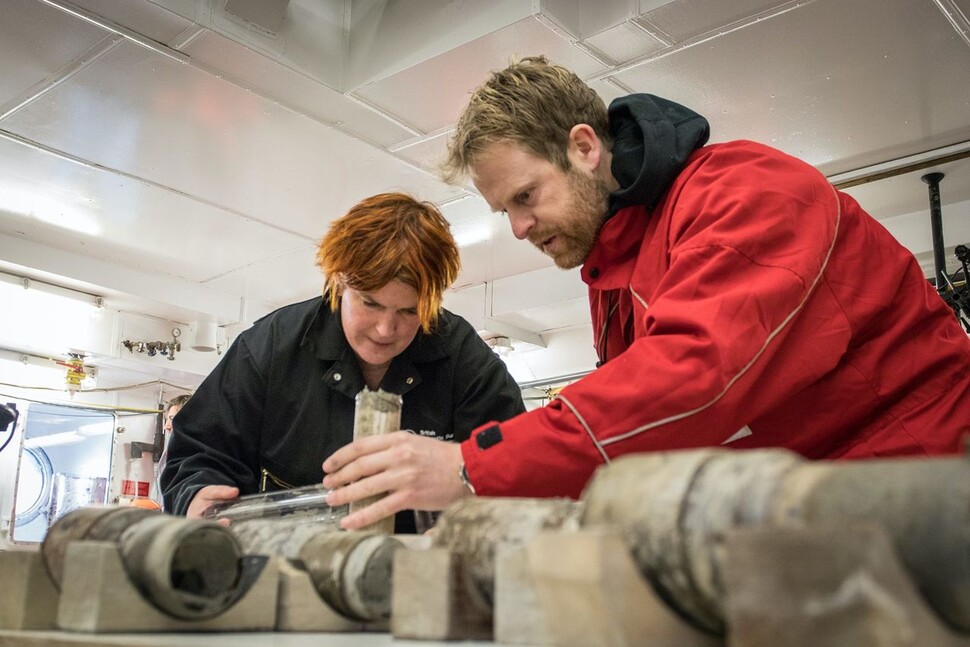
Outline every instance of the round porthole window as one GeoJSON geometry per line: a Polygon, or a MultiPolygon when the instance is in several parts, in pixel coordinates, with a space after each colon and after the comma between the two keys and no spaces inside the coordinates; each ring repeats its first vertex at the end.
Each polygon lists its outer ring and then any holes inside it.
{"type": "Polygon", "coordinates": [[[53,472],[51,463],[46,453],[42,449],[24,447],[20,463],[20,473],[17,484],[15,511],[15,526],[22,526],[32,521],[42,513],[46,513],[49,503],[53,472]]]}

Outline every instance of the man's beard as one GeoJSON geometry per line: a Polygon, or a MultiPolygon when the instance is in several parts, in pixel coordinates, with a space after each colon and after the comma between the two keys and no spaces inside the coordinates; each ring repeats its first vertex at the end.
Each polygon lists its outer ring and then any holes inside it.
{"type": "Polygon", "coordinates": [[[593,176],[571,168],[567,173],[567,181],[570,188],[570,213],[561,221],[568,231],[558,230],[530,236],[530,242],[553,259],[555,264],[562,269],[572,269],[583,264],[591,251],[606,215],[610,190],[602,181],[593,176]],[[559,238],[560,250],[553,254],[545,251],[541,244],[552,236],[559,238]]]}

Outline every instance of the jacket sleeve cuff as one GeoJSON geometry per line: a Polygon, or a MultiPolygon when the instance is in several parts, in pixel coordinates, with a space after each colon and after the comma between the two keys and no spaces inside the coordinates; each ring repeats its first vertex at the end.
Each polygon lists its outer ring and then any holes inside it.
{"type": "MultiPolygon", "coordinates": [[[[479,496],[560,497],[578,498],[592,473],[603,461],[585,432],[544,424],[550,412],[537,410],[500,423],[488,423],[473,430],[469,439],[461,444],[462,455],[469,480],[479,496]]],[[[574,419],[569,413],[566,418],[574,419]]]]}

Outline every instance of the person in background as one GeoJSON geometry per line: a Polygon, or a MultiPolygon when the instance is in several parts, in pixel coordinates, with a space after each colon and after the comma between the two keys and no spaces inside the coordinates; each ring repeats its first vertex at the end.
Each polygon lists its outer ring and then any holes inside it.
{"type": "MultiPolygon", "coordinates": [[[[623,454],[698,447],[787,448],[813,460],[954,453],[970,427],[970,342],[951,311],[931,287],[914,257],[850,197],[838,191],[816,169],[775,149],[745,140],[706,145],[710,129],[704,117],[675,102],[643,93],[617,98],[608,109],[593,90],[569,70],[533,56],[495,73],[474,94],[457,123],[446,166],[449,181],[468,174],[493,211],[506,214],[515,237],[531,242],[563,269],[579,267],[589,292],[598,369],[566,387],[550,405],[508,420],[483,424],[460,446],[438,447],[402,434],[359,441],[333,454],[324,465],[333,505],[358,500],[370,490],[389,491],[398,506],[446,503],[474,493],[495,496],[578,497],[596,468],[623,454]],[[402,480],[399,456],[421,456],[422,481],[402,480]]],[[[357,528],[394,511],[374,504],[341,520],[345,528],[357,528]]]]}
{"type": "Polygon", "coordinates": [[[163,430],[167,444],[171,436],[173,429],[173,421],[175,417],[181,409],[190,398],[192,394],[182,394],[171,399],[166,405],[164,409],[163,430]]]}
{"type": "MultiPolygon", "coordinates": [[[[280,308],[240,334],[174,421],[174,433],[162,482],[167,510],[197,518],[211,505],[240,495],[321,483],[323,460],[353,440],[355,397],[366,386],[402,396],[401,426],[416,436],[443,445],[468,439],[471,430],[490,420],[504,420],[525,411],[520,390],[503,363],[465,320],[441,307],[444,291],[455,281],[460,267],[459,252],[446,220],[434,206],[400,193],[385,193],[365,199],[332,224],[318,248],[317,262],[325,277],[323,296],[280,308]]],[[[414,514],[401,513],[396,520],[396,532],[414,532],[414,514]]],[[[410,463],[399,476],[404,481],[421,478],[410,463]]],[[[386,504],[403,511],[401,493],[386,504]]],[[[431,498],[424,510],[440,509],[431,498]]]]}
{"type": "Polygon", "coordinates": [[[182,394],[171,398],[163,408],[163,418],[162,427],[164,439],[163,440],[163,448],[156,466],[156,481],[155,486],[159,501],[161,501],[161,486],[160,477],[167,462],[167,453],[169,444],[173,430],[173,420],[184,405],[190,398],[192,394],[182,394]]]}

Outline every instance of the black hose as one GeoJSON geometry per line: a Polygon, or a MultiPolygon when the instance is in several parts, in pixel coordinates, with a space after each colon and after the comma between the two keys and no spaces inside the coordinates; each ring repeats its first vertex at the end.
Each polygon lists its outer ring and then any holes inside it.
{"type": "Polygon", "coordinates": [[[12,440],[16,426],[16,422],[19,415],[16,405],[11,402],[6,405],[0,405],[0,431],[6,431],[9,427],[10,433],[0,446],[0,453],[9,445],[12,440]]]}

